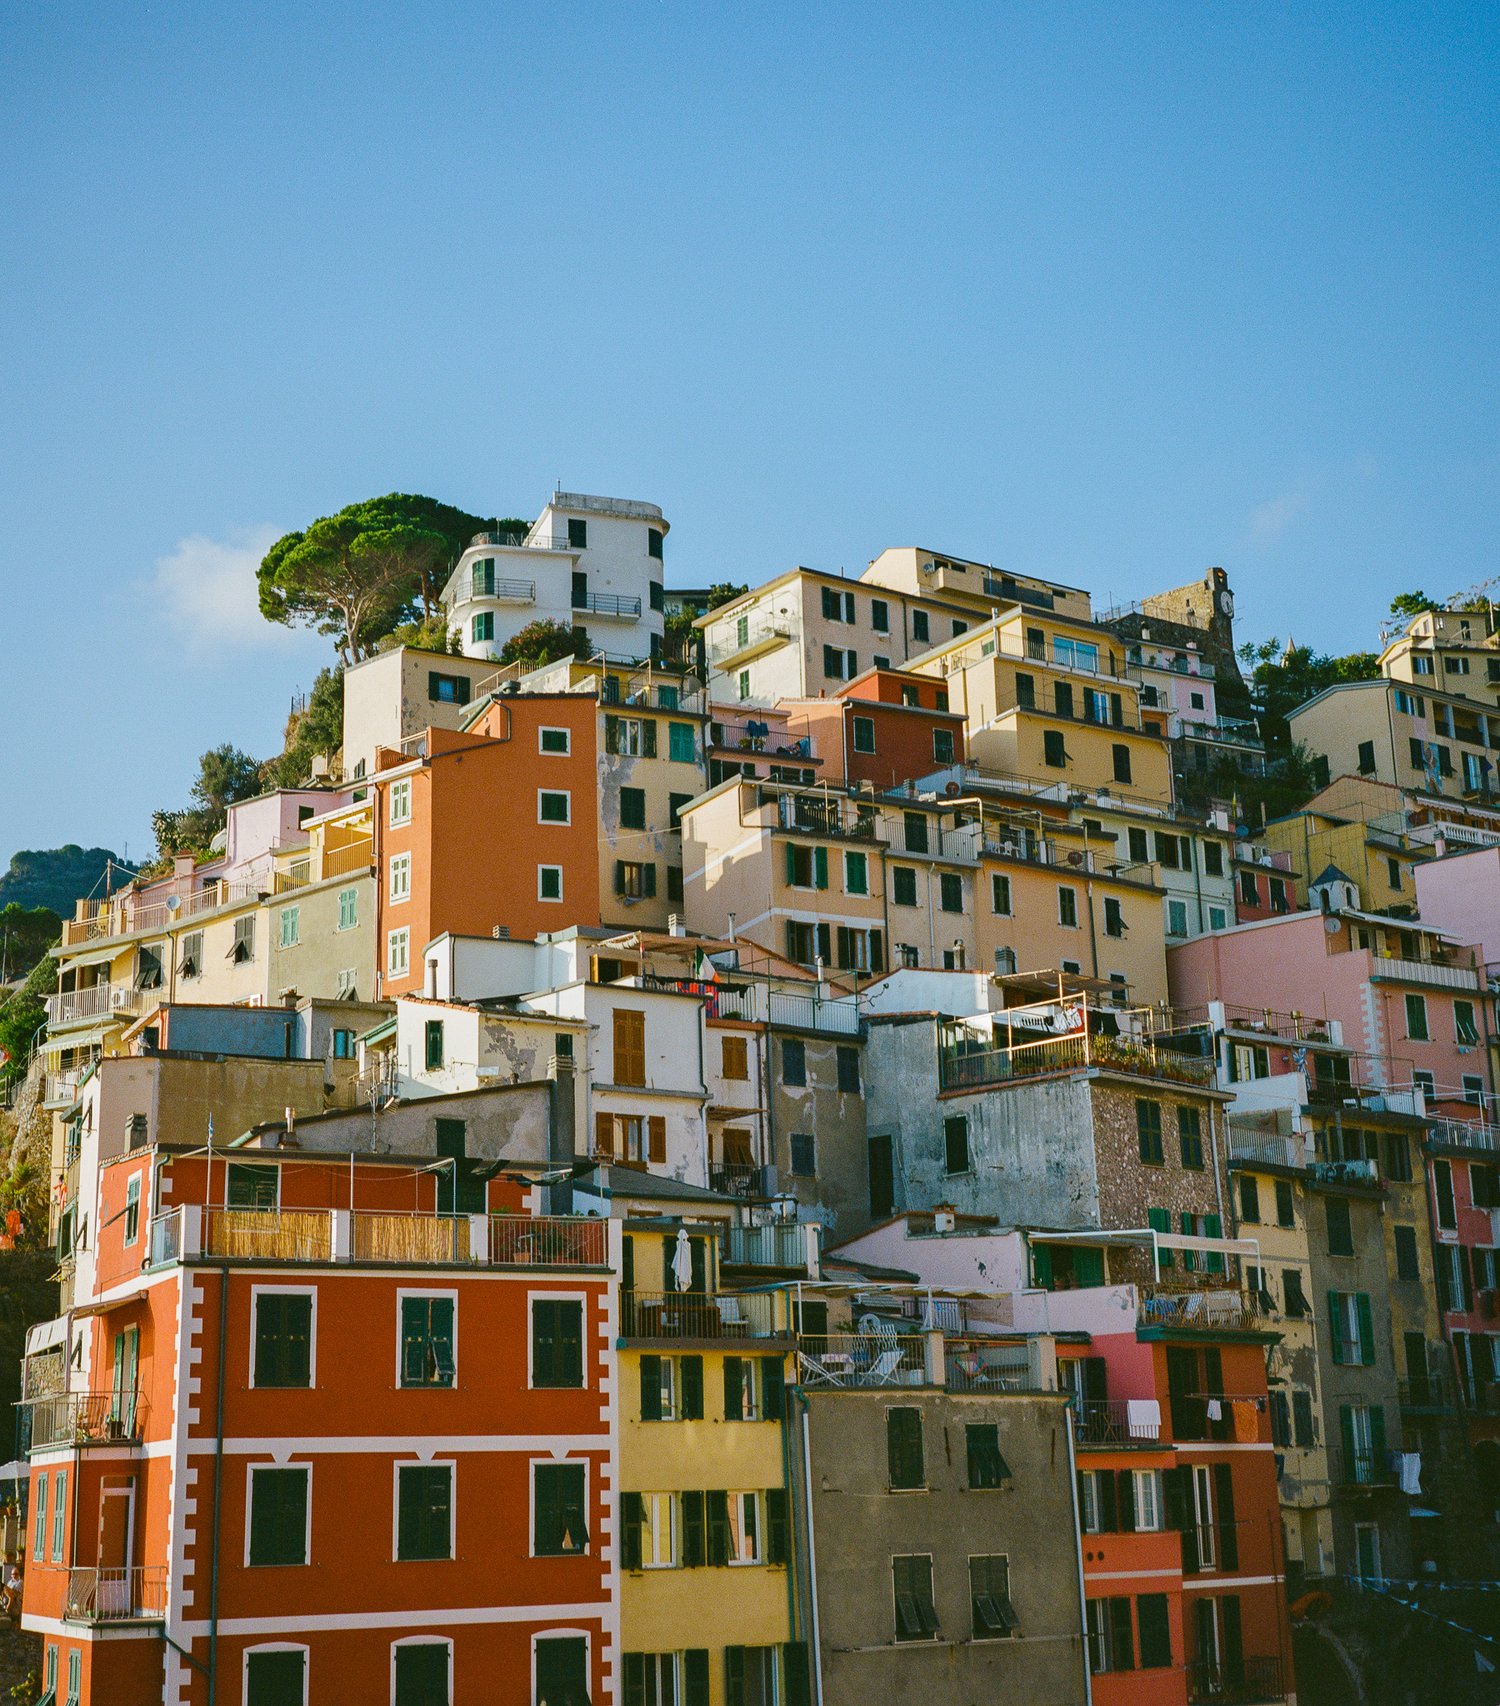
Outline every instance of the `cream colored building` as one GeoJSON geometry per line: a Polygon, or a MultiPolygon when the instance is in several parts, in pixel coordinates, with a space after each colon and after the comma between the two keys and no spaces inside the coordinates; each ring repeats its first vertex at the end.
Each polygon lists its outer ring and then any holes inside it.
{"type": "Polygon", "coordinates": [[[405,742],[422,734],[429,726],[458,730],[468,715],[471,702],[481,696],[483,683],[495,676],[495,664],[489,658],[460,656],[401,645],[350,666],[344,673],[342,776],[356,781],[373,773],[376,748],[400,750],[405,742]]]}

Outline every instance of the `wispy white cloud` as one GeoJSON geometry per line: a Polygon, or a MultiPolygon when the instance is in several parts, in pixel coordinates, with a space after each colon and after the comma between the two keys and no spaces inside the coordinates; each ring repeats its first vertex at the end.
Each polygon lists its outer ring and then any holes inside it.
{"type": "Polygon", "coordinates": [[[258,609],[256,568],[281,531],[270,524],[232,533],[222,540],[196,534],[180,540],[173,551],[157,559],[145,586],[163,622],[194,654],[205,658],[223,654],[306,647],[310,636],[264,620],[258,609]]]}
{"type": "Polygon", "coordinates": [[[1310,507],[1311,499],[1306,490],[1298,488],[1279,494],[1256,507],[1250,514],[1248,525],[1250,539],[1258,545],[1269,545],[1280,539],[1292,524],[1310,507]]]}

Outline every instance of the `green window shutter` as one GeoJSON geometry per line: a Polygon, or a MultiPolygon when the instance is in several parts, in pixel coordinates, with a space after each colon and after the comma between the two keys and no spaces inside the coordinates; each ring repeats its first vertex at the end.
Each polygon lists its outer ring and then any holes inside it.
{"type": "Polygon", "coordinates": [[[556,1320],[557,1304],[551,1301],[537,1300],[532,1304],[532,1369],[533,1385],[540,1387],[556,1385],[555,1373],[557,1357],[556,1346],[556,1320]]]}
{"type": "Polygon", "coordinates": [[[646,1688],[646,1655],[635,1653],[626,1653],[623,1658],[624,1706],[649,1706],[646,1688]]]}
{"type": "Polygon", "coordinates": [[[418,1298],[403,1298],[402,1303],[402,1384],[407,1386],[423,1384],[425,1379],[427,1344],[426,1300],[418,1298]]]}
{"type": "MultiPolygon", "coordinates": [[[[1116,1493],[1115,1506],[1118,1531],[1124,1533],[1134,1533],[1136,1528],[1136,1516],[1133,1473],[1128,1470],[1116,1472],[1116,1493]]],[[[1100,1472],[1106,1478],[1110,1471],[1100,1472]]]]}
{"type": "MultiPolygon", "coordinates": [[[[1181,1234],[1189,1236],[1194,1235],[1196,1223],[1193,1215],[1183,1211],[1179,1216],[1179,1230],[1181,1234]]],[[[1185,1250],[1182,1254],[1184,1270],[1196,1270],[1197,1264],[1197,1256],[1195,1252],[1185,1250]]]]}
{"type": "Polygon", "coordinates": [[[1384,1406],[1376,1404],[1370,1406],[1371,1451],[1373,1460],[1373,1471],[1377,1478],[1385,1473],[1387,1452],[1384,1406]]]}
{"type": "Polygon", "coordinates": [[[533,1513],[533,1552],[538,1555],[554,1555],[562,1550],[561,1476],[554,1465],[538,1466],[534,1474],[533,1513]]]}
{"type": "Polygon", "coordinates": [[[642,753],[644,757],[653,758],[657,756],[657,730],[654,720],[647,718],[642,722],[642,753]]]}
{"type": "Polygon", "coordinates": [[[745,1673],[746,1669],[745,1648],[738,1646],[727,1646],[725,1650],[725,1696],[726,1706],[746,1706],[745,1673]]]}
{"type": "Polygon", "coordinates": [[[780,1488],[769,1488],[766,1493],[766,1560],[772,1565],[787,1564],[789,1551],[788,1506],[786,1489],[780,1488]]]}
{"type": "Polygon", "coordinates": [[[700,1355],[688,1355],[681,1358],[680,1367],[682,1396],[680,1412],[684,1420],[702,1420],[704,1415],[703,1359],[700,1355]]]}
{"type": "Polygon", "coordinates": [[[784,1706],[810,1706],[811,1690],[808,1663],[808,1649],[806,1643],[793,1642],[783,1645],[784,1706]]]}
{"type": "Polygon", "coordinates": [[[730,1553],[730,1531],[728,1513],[728,1493],[724,1490],[707,1490],[704,1495],[706,1518],[708,1564],[715,1566],[727,1565],[730,1553]]]}
{"type": "Polygon", "coordinates": [[[301,1706],[304,1699],[306,1652],[298,1651],[254,1652],[247,1655],[245,1706],[301,1706]]]}
{"type": "Polygon", "coordinates": [[[299,1565],[306,1562],[306,1531],[308,1478],[306,1470],[258,1468],[252,1477],[249,1557],[251,1565],[299,1565]]]}
{"type": "Polygon", "coordinates": [[[644,1520],[644,1504],[641,1494],[634,1492],[626,1492],[621,1495],[621,1518],[622,1524],[621,1567],[626,1570],[639,1570],[642,1566],[642,1528],[644,1520]]]}
{"type": "Polygon", "coordinates": [[[654,898],[657,892],[657,879],[656,866],[654,862],[643,865],[643,895],[648,898],[654,898]]]}
{"type": "Polygon", "coordinates": [[[741,1359],[735,1356],[727,1356],[724,1360],[724,1416],[726,1420],[741,1420],[743,1413],[743,1375],[741,1359]]]}
{"type": "Polygon", "coordinates": [[[785,1415],[784,1366],[780,1356],[762,1357],[763,1418],[767,1420],[782,1421],[785,1415]]]}
{"type": "Polygon", "coordinates": [[[642,1355],[640,1359],[640,1413],[642,1421],[657,1421],[662,1419],[660,1370],[661,1360],[657,1355],[642,1355]]]}
{"type": "Polygon", "coordinates": [[[785,845],[785,880],[788,885],[794,885],[796,881],[796,846],[790,842],[785,845]]]}
{"type": "Polygon", "coordinates": [[[1031,1249],[1033,1282],[1036,1287],[1046,1290],[1051,1290],[1053,1282],[1052,1246],[1044,1244],[1034,1244],[1031,1249]]]}
{"type": "Polygon", "coordinates": [[[1338,1410],[1339,1416],[1340,1432],[1345,1461],[1345,1478],[1352,1481],[1357,1473],[1353,1418],[1353,1406],[1341,1403],[1338,1410]]]}
{"type": "Polygon", "coordinates": [[[1116,1670],[1131,1670],[1135,1668],[1131,1608],[1130,1597],[1119,1596],[1108,1599],[1112,1659],[1112,1668],[1116,1670]]]}
{"type": "MultiPolygon", "coordinates": [[[[1151,1208],[1147,1210],[1148,1227],[1160,1233],[1171,1233],[1171,1219],[1170,1212],[1163,1208],[1151,1208]]],[[[1174,1252],[1162,1249],[1159,1253],[1160,1264],[1163,1269],[1174,1265],[1174,1252]]]]}
{"type": "Polygon", "coordinates": [[[902,1406],[887,1410],[888,1466],[891,1487],[903,1489],[921,1487],[924,1483],[924,1461],[922,1415],[919,1408],[902,1406]]]}
{"type": "MultiPolygon", "coordinates": [[[[1205,1236],[1216,1238],[1222,1237],[1222,1220],[1218,1214],[1205,1214],[1205,1236]]],[[[1206,1268],[1209,1273],[1222,1274],[1225,1270],[1225,1260],[1221,1253],[1208,1254],[1206,1261],[1206,1268]]]]}
{"type": "Polygon", "coordinates": [[[1375,1346],[1371,1302],[1369,1295],[1364,1293],[1356,1293],[1356,1310],[1359,1333],[1359,1361],[1361,1365],[1370,1366],[1375,1362],[1375,1346]]]}
{"type": "Polygon", "coordinates": [[[1080,1247],[1074,1250],[1073,1264],[1075,1285],[1082,1287],[1100,1286],[1104,1284],[1104,1254],[1100,1248],[1080,1247]]]}
{"type": "Polygon", "coordinates": [[[581,1303],[562,1302],[558,1306],[559,1385],[580,1388],[583,1384],[582,1310],[581,1303]]]}
{"type": "Polygon", "coordinates": [[[1341,1306],[1341,1294],[1336,1290],[1331,1290],[1327,1293],[1330,1328],[1330,1335],[1332,1362],[1336,1365],[1343,1365],[1347,1362],[1346,1348],[1343,1336],[1341,1306]]]}
{"type": "Polygon", "coordinates": [[[450,1298],[428,1299],[428,1327],[432,1366],[433,1384],[450,1387],[455,1384],[456,1374],[454,1351],[454,1300],[450,1298]]]}
{"type": "Polygon", "coordinates": [[[620,720],[617,716],[607,715],[605,719],[605,748],[607,754],[616,755],[619,751],[619,728],[620,720]]]}
{"type": "Polygon", "coordinates": [[[705,1514],[705,1494],[701,1491],[685,1491],[680,1494],[683,1562],[684,1567],[700,1567],[706,1562],[705,1514]]]}
{"type": "Polygon", "coordinates": [[[709,1673],[709,1655],[707,1649],[687,1649],[683,1656],[684,1685],[683,1706],[710,1706],[709,1673]]]}
{"type": "Polygon", "coordinates": [[[828,851],[826,847],[818,846],[813,849],[814,857],[814,887],[820,890],[824,890],[828,888],[829,879],[828,874],[828,851]]]}

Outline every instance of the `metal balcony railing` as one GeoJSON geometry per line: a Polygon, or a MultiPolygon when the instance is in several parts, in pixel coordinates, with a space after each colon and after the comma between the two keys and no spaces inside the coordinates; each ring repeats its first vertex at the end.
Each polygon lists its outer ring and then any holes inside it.
{"type": "Polygon", "coordinates": [[[1244,1657],[1232,1662],[1209,1663],[1194,1660],[1187,1666],[1188,1698],[1193,1706],[1253,1706],[1257,1703],[1279,1702],[1286,1698],[1284,1669],[1280,1657],[1244,1657]]]}
{"type": "Polygon", "coordinates": [[[160,1620],[166,1615],[168,1568],[164,1566],[83,1567],[70,1569],[65,1614],[67,1620],[87,1623],[160,1620]]]}
{"type": "Polygon", "coordinates": [[[1189,1329],[1211,1334],[1227,1331],[1256,1331],[1267,1324],[1256,1295],[1227,1285],[1188,1290],[1144,1285],[1139,1291],[1138,1318],[1140,1326],[1180,1330],[1189,1329]]]}
{"type": "Polygon", "coordinates": [[[471,600],[487,598],[528,603],[535,600],[536,588],[535,581],[513,578],[490,576],[475,574],[471,582],[471,600]]]}
{"type": "Polygon", "coordinates": [[[1128,1400],[1078,1400],[1073,1408],[1073,1430],[1077,1444],[1097,1448],[1120,1449],[1134,1447],[1159,1448],[1161,1444],[1160,1420],[1132,1416],[1128,1400]]]}
{"type": "Polygon", "coordinates": [[[806,1229],[799,1223],[756,1226],[739,1226],[726,1228],[723,1248],[725,1261],[736,1266],[766,1267],[806,1272],[808,1265],[808,1243],[806,1229]]]}
{"type": "Polygon", "coordinates": [[[632,1292],[621,1293],[622,1334],[627,1338],[732,1340],[776,1337],[775,1299],[768,1293],[632,1292]]]}
{"type": "Polygon", "coordinates": [[[737,658],[776,644],[791,637],[790,623],[780,619],[758,619],[730,626],[724,632],[710,640],[707,650],[709,662],[716,666],[721,666],[737,658]]]}
{"type": "Polygon", "coordinates": [[[1193,1084],[1209,1084],[1214,1076],[1214,1063],[1163,1050],[1150,1043],[1097,1036],[1084,1033],[989,1049],[946,1048],[939,1059],[942,1088],[975,1087],[1050,1073],[1096,1068],[1135,1076],[1193,1084]]]}
{"type": "Polygon", "coordinates": [[[46,997],[45,1008],[49,1026],[57,1026],[105,1016],[136,1017],[150,1013],[167,997],[163,986],[141,989],[129,984],[100,982],[86,988],[60,992],[46,997]]]}
{"type": "Polygon", "coordinates": [[[800,1335],[798,1342],[799,1383],[808,1388],[917,1386],[931,1383],[926,1337],[919,1334],[800,1335]]]}
{"type": "Polygon", "coordinates": [[[1023,1392],[1040,1387],[1040,1377],[1029,1343],[1000,1344],[993,1341],[950,1338],[944,1340],[944,1370],[947,1389],[956,1392],[1023,1392]]]}
{"type": "Polygon", "coordinates": [[[492,1265],[606,1266],[608,1258],[606,1222],[593,1218],[510,1216],[492,1216],[489,1225],[489,1260],[492,1265]]]}
{"type": "Polygon", "coordinates": [[[1336,1487],[1379,1489],[1393,1487],[1399,1478],[1389,1465],[1386,1454],[1369,1447],[1357,1447],[1352,1450],[1340,1446],[1329,1449],[1330,1479],[1336,1487]]]}
{"type": "Polygon", "coordinates": [[[582,603],[575,603],[573,609],[584,610],[596,615],[629,619],[640,618],[643,603],[639,597],[604,594],[588,594],[582,603]]]}
{"type": "Polygon", "coordinates": [[[30,1449],[35,1450],[61,1445],[84,1446],[139,1442],[144,1424],[148,1405],[136,1392],[67,1392],[30,1401],[30,1449]]]}
{"type": "Polygon", "coordinates": [[[1410,1377],[1397,1381],[1398,1401],[1402,1409],[1410,1413],[1449,1414],[1456,1410],[1456,1394],[1454,1386],[1446,1374],[1437,1373],[1426,1376],[1410,1377]]]}

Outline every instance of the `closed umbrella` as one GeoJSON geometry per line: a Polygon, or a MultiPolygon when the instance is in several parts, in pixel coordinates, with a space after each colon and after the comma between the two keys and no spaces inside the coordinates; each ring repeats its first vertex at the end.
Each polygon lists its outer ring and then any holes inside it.
{"type": "Polygon", "coordinates": [[[685,1292],[691,1288],[693,1275],[692,1268],[692,1253],[689,1239],[685,1228],[679,1228],[671,1265],[678,1292],[685,1292]]]}

